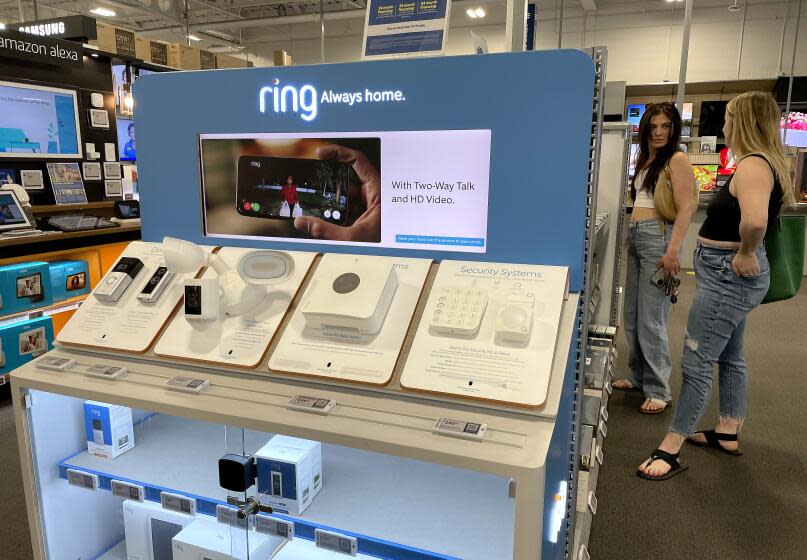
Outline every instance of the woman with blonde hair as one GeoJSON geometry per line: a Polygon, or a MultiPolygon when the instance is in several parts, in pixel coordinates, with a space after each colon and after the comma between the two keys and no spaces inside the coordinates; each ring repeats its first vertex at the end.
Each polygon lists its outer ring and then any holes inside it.
{"type": "Polygon", "coordinates": [[[694,257],[696,291],[689,315],[682,359],[683,384],[673,420],[663,441],[638,468],[637,475],[648,480],[665,480],[687,469],[678,460],[684,440],[698,446],[713,448],[729,455],[740,455],[738,435],[746,415],[747,370],[743,352],[743,339],[747,314],[761,303],[769,288],[770,274],[764,242],[768,228],[775,226],[782,205],[795,203],[789,164],[783,150],[779,126],[781,115],[775,100],[769,93],[747,92],[729,101],[723,130],[727,145],[732,148],[739,162],[730,181],[719,190],[709,205],[706,218],[700,230],[694,257]],[[694,431],[709,401],[712,387],[712,372],[716,362],[719,370],[720,413],[714,430],[694,431]]]}

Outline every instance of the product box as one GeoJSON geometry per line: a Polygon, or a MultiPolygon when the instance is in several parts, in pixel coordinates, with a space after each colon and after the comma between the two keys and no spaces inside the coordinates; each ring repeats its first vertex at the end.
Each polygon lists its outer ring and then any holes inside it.
{"type": "Polygon", "coordinates": [[[203,51],[197,48],[178,43],[173,43],[168,45],[168,66],[186,70],[200,70],[215,69],[215,54],[208,51],[203,51]]]}
{"type": "Polygon", "coordinates": [[[34,358],[47,352],[53,348],[54,335],[51,316],[44,316],[38,318],[0,326],[0,375],[6,374],[21,366],[34,358]]]}
{"type": "Polygon", "coordinates": [[[258,532],[235,531],[228,525],[212,520],[199,518],[188,525],[173,537],[172,556],[166,556],[175,560],[234,560],[246,558],[272,558],[274,551],[286,540],[279,537],[272,537],[258,532]],[[247,544],[250,551],[247,555],[247,544]]]}
{"type": "Polygon", "coordinates": [[[276,435],[262,448],[256,453],[258,492],[264,495],[266,504],[271,506],[275,511],[292,515],[300,515],[312,502],[322,488],[322,455],[320,442],[279,435],[276,435]]]}
{"type": "Polygon", "coordinates": [[[134,439],[132,413],[130,408],[122,406],[103,403],[95,401],[84,401],[84,409],[85,427],[89,453],[96,456],[113,459],[133,448],[135,444],[134,439]]]}
{"type": "Polygon", "coordinates": [[[216,54],[216,68],[222,69],[233,68],[246,68],[251,66],[251,63],[244,59],[224,54],[216,54]]]}
{"type": "Polygon", "coordinates": [[[133,31],[117,27],[101,22],[96,22],[97,34],[97,39],[89,43],[96,46],[102,51],[134,57],[136,56],[135,34],[133,31]]]}
{"type": "Polygon", "coordinates": [[[159,560],[172,558],[172,539],[181,532],[183,528],[193,523],[197,517],[165,509],[158,503],[146,501],[142,502],[127,500],[123,502],[123,512],[127,560],[159,560]]]}
{"type": "Polygon", "coordinates": [[[49,269],[47,262],[27,262],[0,267],[0,317],[23,312],[33,309],[48,306],[52,301],[50,286],[49,269]]]}
{"type": "Polygon", "coordinates": [[[50,288],[53,302],[57,302],[90,292],[90,280],[88,266],[88,262],[81,260],[65,260],[63,261],[52,261],[49,265],[50,288]]]}
{"type": "Polygon", "coordinates": [[[142,37],[135,37],[135,43],[136,57],[149,63],[164,65],[168,66],[168,50],[169,44],[163,42],[157,41],[142,37]]]}
{"type": "Polygon", "coordinates": [[[291,55],[284,50],[274,50],[274,66],[289,66],[293,65],[293,61],[291,55]]]}

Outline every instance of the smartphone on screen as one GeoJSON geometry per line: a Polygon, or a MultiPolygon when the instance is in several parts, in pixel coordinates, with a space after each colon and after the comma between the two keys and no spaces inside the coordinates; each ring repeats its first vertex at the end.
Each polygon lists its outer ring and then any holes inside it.
{"type": "Polygon", "coordinates": [[[349,169],[347,165],[333,160],[326,160],[261,156],[242,156],[238,159],[236,204],[238,213],[245,216],[269,219],[292,219],[302,216],[312,216],[337,225],[346,225],[348,216],[348,195],[349,169]]]}

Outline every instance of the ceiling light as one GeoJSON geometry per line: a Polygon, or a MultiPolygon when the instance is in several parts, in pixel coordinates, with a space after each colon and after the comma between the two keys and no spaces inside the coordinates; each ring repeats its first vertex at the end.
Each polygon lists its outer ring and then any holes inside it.
{"type": "Polygon", "coordinates": [[[486,15],[486,13],[484,9],[480,7],[475,9],[476,16],[479,18],[484,18],[486,15]]]}
{"type": "Polygon", "coordinates": [[[107,8],[100,7],[92,10],[91,9],[91,13],[103,17],[116,17],[116,12],[112,10],[107,8]]]}
{"type": "Polygon", "coordinates": [[[187,38],[192,41],[201,41],[203,40],[199,37],[194,35],[188,35],[187,38]]]}
{"type": "Polygon", "coordinates": [[[0,23],[0,30],[5,30],[6,28],[6,24],[4,23],[0,23]]]}
{"type": "Polygon", "coordinates": [[[99,56],[97,53],[93,53],[92,52],[91,57],[96,58],[100,57],[99,56]]]}
{"type": "Polygon", "coordinates": [[[478,17],[475,10],[470,8],[466,10],[466,14],[469,15],[467,16],[474,19],[478,17]]]}

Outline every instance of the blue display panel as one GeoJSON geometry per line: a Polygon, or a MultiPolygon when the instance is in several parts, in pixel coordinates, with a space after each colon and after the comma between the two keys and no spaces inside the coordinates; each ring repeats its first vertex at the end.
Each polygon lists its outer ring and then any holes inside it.
{"type": "MultiPolygon", "coordinates": [[[[168,235],[208,244],[418,257],[570,266],[572,292],[582,288],[594,69],[591,59],[579,50],[539,52],[291,67],[169,73],[147,76],[135,82],[136,118],[142,145],[138,154],[144,241],[158,241],[168,235]],[[201,193],[200,135],[228,135],[243,136],[287,134],[299,143],[311,136],[331,137],[366,136],[366,132],[392,136],[392,150],[382,140],[379,176],[381,231],[390,220],[420,226],[430,207],[392,201],[393,182],[462,183],[468,178],[454,170],[473,170],[473,177],[487,182],[485,236],[460,234],[479,218],[451,211],[453,204],[442,202],[447,225],[441,235],[421,227],[389,232],[400,245],[310,237],[296,228],[293,205],[282,224],[260,222],[269,235],[205,233],[205,208],[201,193]],[[489,147],[476,140],[466,154],[453,139],[456,131],[482,131],[490,137],[489,147]],[[448,139],[442,144],[430,143],[435,134],[448,139]],[[479,169],[482,157],[490,159],[487,168],[479,169]],[[457,248],[445,240],[466,244],[457,248]]],[[[222,169],[230,174],[238,158],[223,159],[222,169]]],[[[237,199],[217,190],[234,213],[237,199]]],[[[345,234],[338,222],[329,231],[345,234]]],[[[303,157],[315,157],[300,148],[303,157]]]]}
{"type": "Polygon", "coordinates": [[[77,119],[77,101],[75,91],[35,86],[29,86],[7,82],[0,82],[0,157],[66,157],[77,158],[81,157],[81,141],[77,119]]]}

